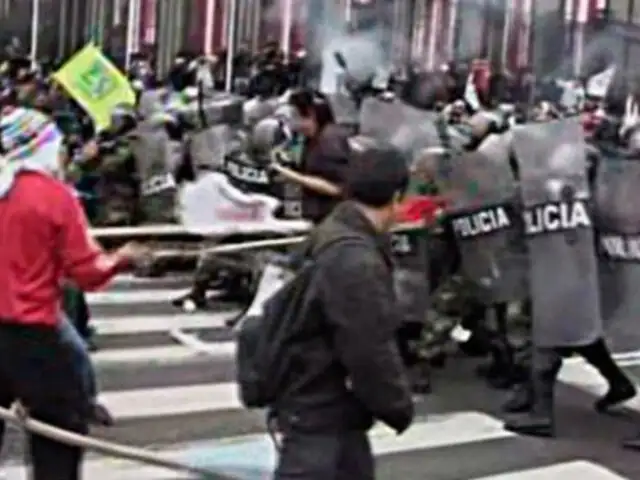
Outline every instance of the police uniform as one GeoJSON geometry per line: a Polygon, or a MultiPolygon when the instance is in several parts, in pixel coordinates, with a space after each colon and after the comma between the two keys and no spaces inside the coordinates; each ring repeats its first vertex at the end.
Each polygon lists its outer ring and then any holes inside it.
{"type": "Polygon", "coordinates": [[[99,140],[100,154],[99,162],[95,172],[99,177],[96,189],[98,200],[97,224],[104,226],[120,226],[137,224],[141,220],[139,200],[139,183],[135,159],[132,152],[128,135],[136,126],[135,116],[131,110],[123,109],[115,109],[112,116],[112,125],[109,131],[99,140]]]}

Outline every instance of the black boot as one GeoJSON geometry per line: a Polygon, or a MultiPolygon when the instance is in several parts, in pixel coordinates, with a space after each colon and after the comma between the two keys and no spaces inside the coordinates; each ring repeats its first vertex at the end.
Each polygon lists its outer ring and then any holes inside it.
{"type": "Polygon", "coordinates": [[[636,387],[626,375],[618,366],[613,359],[607,346],[603,339],[602,338],[590,345],[578,348],[577,351],[591,365],[598,370],[601,375],[607,380],[609,387],[607,393],[595,402],[594,407],[598,412],[606,412],[611,408],[616,406],[632,398],[636,395],[636,387]]]}
{"type": "Polygon", "coordinates": [[[518,415],[505,422],[504,428],[509,431],[524,435],[543,437],[555,437],[555,429],[553,413],[554,397],[554,388],[557,375],[561,365],[561,360],[555,351],[551,349],[540,349],[534,353],[532,381],[533,404],[529,412],[518,415]]]}
{"type": "Polygon", "coordinates": [[[514,354],[512,346],[509,342],[507,324],[507,304],[503,303],[498,303],[491,306],[494,314],[496,331],[491,344],[491,354],[497,367],[493,375],[488,377],[488,381],[490,386],[497,389],[507,389],[514,385],[515,379],[515,371],[514,354]]]}
{"type": "Polygon", "coordinates": [[[90,417],[90,423],[96,425],[106,427],[111,427],[114,423],[114,419],[109,410],[105,406],[98,402],[94,402],[91,406],[90,417]]]}
{"type": "Polygon", "coordinates": [[[506,413],[524,413],[530,411],[533,406],[533,394],[530,382],[528,380],[527,382],[519,383],[511,390],[509,397],[502,407],[502,411],[506,413]]]}

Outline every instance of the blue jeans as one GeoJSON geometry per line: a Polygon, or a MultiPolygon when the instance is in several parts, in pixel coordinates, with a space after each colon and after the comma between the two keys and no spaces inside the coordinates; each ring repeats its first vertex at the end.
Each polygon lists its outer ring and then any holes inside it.
{"type": "Polygon", "coordinates": [[[68,318],[64,316],[59,326],[61,335],[63,342],[71,346],[73,350],[73,364],[80,370],[85,385],[87,396],[92,399],[97,398],[97,385],[95,372],[92,364],[87,346],[85,341],[68,318]]]}

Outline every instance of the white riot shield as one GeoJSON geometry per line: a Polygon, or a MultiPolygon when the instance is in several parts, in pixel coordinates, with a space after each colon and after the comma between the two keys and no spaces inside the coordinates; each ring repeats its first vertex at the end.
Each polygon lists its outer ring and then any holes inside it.
{"type": "Polygon", "coordinates": [[[535,344],[543,347],[576,346],[589,344],[602,335],[602,319],[599,295],[598,273],[591,208],[591,194],[587,174],[586,149],[582,127],[576,117],[551,122],[523,125],[514,128],[514,143],[519,169],[522,199],[524,204],[523,220],[530,257],[530,286],[533,309],[533,332],[535,344]]]}
{"type": "Polygon", "coordinates": [[[166,92],[162,89],[155,89],[153,90],[144,90],[141,94],[137,108],[138,112],[142,119],[147,119],[158,113],[164,111],[164,97],[166,96],[166,92]]]}
{"type": "Polygon", "coordinates": [[[200,104],[196,99],[182,106],[179,110],[182,117],[197,131],[205,130],[215,125],[224,125],[241,126],[243,121],[243,98],[235,95],[220,94],[216,94],[212,97],[205,97],[200,104]]]}
{"type": "Polygon", "coordinates": [[[188,147],[194,166],[197,171],[206,170],[215,170],[222,167],[225,157],[229,152],[235,136],[235,132],[233,126],[222,124],[214,125],[202,130],[194,132],[189,135],[188,147]]]}
{"type": "Polygon", "coordinates": [[[358,110],[356,105],[349,95],[338,93],[333,94],[328,94],[327,98],[334,114],[337,123],[349,129],[353,133],[357,132],[359,119],[358,116],[358,110]]]}
{"type": "Polygon", "coordinates": [[[438,117],[437,112],[419,110],[398,100],[385,100],[371,97],[364,100],[360,113],[360,133],[388,143],[406,152],[416,152],[422,148],[442,145],[436,124],[438,117]]]}
{"type": "Polygon", "coordinates": [[[137,171],[140,182],[140,207],[147,222],[152,223],[165,223],[175,221],[177,187],[174,175],[177,167],[182,160],[183,152],[182,144],[170,140],[163,126],[153,122],[141,122],[131,136],[131,149],[136,162],[137,171]]]}
{"type": "Polygon", "coordinates": [[[224,157],[228,152],[234,136],[235,129],[240,128],[242,124],[242,109],[243,101],[241,97],[218,93],[211,97],[204,98],[201,107],[197,101],[192,101],[180,109],[180,114],[192,128],[189,132],[188,147],[194,167],[197,171],[218,169],[222,166],[224,157]]]}
{"type": "Polygon", "coordinates": [[[640,297],[637,292],[640,281],[640,188],[640,161],[636,158],[630,158],[610,152],[603,152],[596,174],[594,188],[595,203],[594,212],[598,234],[597,241],[599,261],[600,286],[603,318],[607,327],[613,322],[636,321],[640,307],[640,297]]]}
{"type": "Polygon", "coordinates": [[[261,120],[274,113],[277,108],[278,99],[263,99],[256,97],[244,102],[242,107],[243,113],[243,127],[251,128],[261,120]]]}
{"type": "Polygon", "coordinates": [[[477,300],[487,305],[503,302],[522,300],[528,296],[528,260],[524,242],[521,218],[516,205],[517,189],[515,177],[509,162],[510,148],[508,137],[495,135],[488,138],[476,151],[450,156],[442,156],[435,175],[442,194],[449,199],[448,214],[461,256],[461,270],[477,300]]]}

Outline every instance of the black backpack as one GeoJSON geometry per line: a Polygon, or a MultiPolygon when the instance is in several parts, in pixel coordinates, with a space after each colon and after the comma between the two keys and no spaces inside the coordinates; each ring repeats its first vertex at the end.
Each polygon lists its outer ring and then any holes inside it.
{"type": "Polygon", "coordinates": [[[306,316],[306,310],[308,299],[306,292],[313,277],[315,263],[331,248],[343,243],[352,242],[355,237],[344,237],[336,239],[325,246],[311,260],[308,255],[310,248],[304,249],[304,254],[292,263],[293,277],[264,302],[261,314],[246,315],[237,330],[236,369],[241,401],[248,408],[264,408],[274,404],[278,395],[282,391],[284,378],[290,370],[291,356],[288,349],[289,342],[300,330],[306,316]]]}

